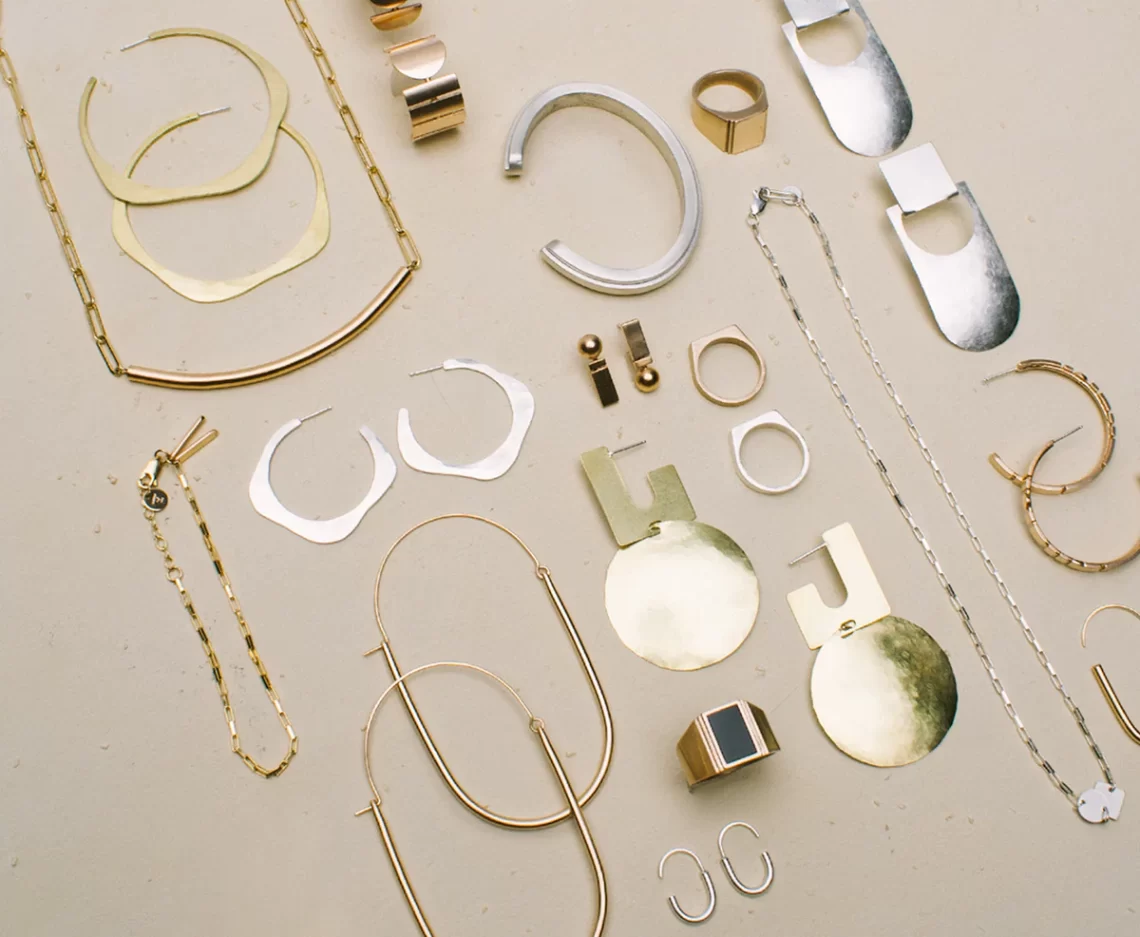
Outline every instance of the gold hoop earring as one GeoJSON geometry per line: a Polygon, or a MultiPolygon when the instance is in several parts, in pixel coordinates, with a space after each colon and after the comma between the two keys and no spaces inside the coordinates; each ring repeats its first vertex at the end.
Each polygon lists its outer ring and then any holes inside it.
{"type": "MultiPolygon", "coordinates": [[[[1041,371],[1062,377],[1076,384],[1089,396],[1097,408],[1104,430],[1102,449],[1098,464],[1085,475],[1075,481],[1065,484],[1034,483],[1032,490],[1034,494],[1059,495],[1077,491],[1085,487],[1104,471],[1113,453],[1115,444],[1115,419],[1108,399],[1095,383],[1084,374],[1065,364],[1049,359],[1028,359],[1018,363],[1013,369],[985,378],[982,384],[987,384],[1003,376],[1031,371],[1041,371]]],[[[989,462],[1001,476],[1020,486],[1024,485],[1025,476],[1015,471],[994,451],[989,457],[989,462]]]]}
{"type": "MultiPolygon", "coordinates": [[[[328,243],[330,232],[329,206],[325,181],[317,156],[306,139],[289,125],[283,122],[279,130],[292,138],[301,148],[312,168],[316,190],[313,213],[309,225],[297,243],[286,255],[266,268],[248,275],[226,280],[204,280],[175,272],[157,261],[143,246],[131,224],[127,203],[119,199],[115,200],[112,211],[112,234],[124,252],[173,290],[186,298],[199,303],[221,302],[243,294],[270,280],[299,266],[319,254],[328,243]]],[[[149,150],[162,138],[176,129],[216,112],[201,112],[183,116],[165,125],[149,137],[132,156],[126,171],[126,178],[130,179],[138,165],[149,150]]]]}
{"type": "Polygon", "coordinates": [[[406,682],[421,673],[435,669],[465,670],[481,674],[499,685],[519,706],[527,716],[529,728],[538,738],[544,754],[567,805],[567,815],[572,816],[594,875],[596,917],[591,937],[601,937],[604,930],[608,908],[608,892],[605,874],[593,837],[559,756],[546,731],[544,722],[531,711],[518,693],[496,674],[472,664],[461,662],[438,662],[418,667],[402,675],[383,692],[371,710],[363,732],[365,774],[373,797],[369,806],[357,812],[357,817],[371,812],[377,825],[383,843],[405,899],[423,937],[434,937],[434,933],[423,910],[398,851],[390,828],[384,815],[381,798],[372,772],[369,747],[373,724],[380,707],[395,689],[406,695],[406,682]]]}
{"type": "Polygon", "coordinates": [[[399,537],[381,560],[374,583],[374,613],[381,635],[381,645],[366,652],[365,657],[378,652],[383,654],[392,678],[399,686],[399,692],[408,713],[439,774],[457,799],[470,811],[488,822],[511,829],[538,829],[555,825],[570,817],[574,811],[567,809],[545,816],[533,818],[516,818],[497,814],[483,806],[470,796],[455,778],[435,742],[410,692],[401,682],[404,678],[390,646],[390,639],[383,623],[380,608],[380,586],[385,569],[395,550],[412,534],[429,525],[442,520],[465,519],[486,524],[504,533],[522,548],[533,564],[536,577],[541,581],[556,612],[574,648],[591,689],[602,723],[604,738],[602,756],[593,780],[577,801],[576,807],[585,807],[599,790],[607,775],[612,759],[614,740],[613,722],[606,697],[584,644],[555,584],[551,573],[517,534],[498,522],[474,514],[454,513],[430,518],[412,527],[399,537]]]}
{"type": "Polygon", "coordinates": [[[190,37],[210,39],[230,47],[250,61],[259,71],[269,94],[269,117],[263,134],[251,154],[237,167],[212,182],[189,186],[167,187],[142,184],[117,170],[99,154],[94,145],[88,126],[90,102],[97,83],[96,77],[90,78],[81,97],[79,112],[79,128],[81,140],[94,169],[108,192],[119,200],[138,205],[154,205],[224,194],[239,190],[256,180],[265,170],[272,155],[278,132],[286,112],[289,96],[285,79],[269,61],[239,41],[219,32],[198,28],[172,28],[154,32],[141,41],[122,47],[127,50],[143,43],[173,37],[190,37]]]}
{"type": "Polygon", "coordinates": [[[1042,529],[1037,519],[1032,501],[1035,473],[1043,457],[1065,436],[1050,441],[1044,446],[1032,461],[1022,483],[1023,503],[1023,510],[1030,535],[1034,541],[1050,558],[1067,567],[1081,572],[1101,572],[1119,568],[1140,555],[1140,540],[1125,553],[1114,559],[1102,562],[1093,562],[1081,560],[1068,555],[1053,544],[1042,529]]]}

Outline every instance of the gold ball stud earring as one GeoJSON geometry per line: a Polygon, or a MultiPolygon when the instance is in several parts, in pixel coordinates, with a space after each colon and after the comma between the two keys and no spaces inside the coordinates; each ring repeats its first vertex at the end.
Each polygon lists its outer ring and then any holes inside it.
{"type": "Polygon", "coordinates": [[[638,390],[644,393],[648,393],[653,391],[660,385],[660,374],[656,368],[647,366],[638,371],[635,379],[635,383],[638,390]]]}
{"type": "Polygon", "coordinates": [[[593,359],[601,355],[603,347],[600,337],[595,334],[587,334],[580,339],[578,345],[578,350],[581,355],[586,358],[593,359]]]}

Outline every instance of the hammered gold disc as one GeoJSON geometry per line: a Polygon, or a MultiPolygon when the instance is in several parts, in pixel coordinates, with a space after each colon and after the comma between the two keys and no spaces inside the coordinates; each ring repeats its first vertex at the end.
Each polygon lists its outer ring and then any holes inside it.
{"type": "Polygon", "coordinates": [[[957,693],[955,677],[948,657],[938,643],[915,623],[893,616],[888,616],[845,637],[838,633],[819,650],[812,672],[811,691],[813,708],[823,730],[839,749],[860,762],[879,767],[894,767],[913,763],[933,751],[949,731],[956,713],[957,693]]]}
{"type": "Polygon", "coordinates": [[[719,529],[694,521],[662,521],[657,534],[618,550],[610,565],[606,582],[606,606],[613,627],[625,645],[645,660],[665,669],[680,671],[698,670],[722,660],[739,648],[752,630],[759,608],[759,586],[752,564],[740,546],[719,529]]]}

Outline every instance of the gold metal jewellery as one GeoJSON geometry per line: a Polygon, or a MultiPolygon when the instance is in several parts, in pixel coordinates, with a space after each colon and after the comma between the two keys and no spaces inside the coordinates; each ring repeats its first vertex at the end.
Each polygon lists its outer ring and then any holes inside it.
{"type": "Polygon", "coordinates": [[[609,367],[604,357],[602,340],[595,334],[586,334],[580,339],[577,346],[579,354],[587,360],[588,370],[600,403],[603,408],[618,403],[619,397],[609,367]]]}
{"type": "Polygon", "coordinates": [[[751,632],[759,609],[760,589],[752,563],[742,548],[723,531],[699,521],[674,465],[651,470],[647,478],[654,498],[647,508],[633,501],[613,457],[633,445],[611,452],[603,446],[583,454],[580,461],[618,546],[606,573],[605,602],[610,621],[622,642],[640,657],[666,670],[693,671],[721,661],[739,648],[751,632]]]}
{"type": "MultiPolygon", "coordinates": [[[[1108,399],[1098,386],[1084,374],[1064,363],[1049,359],[1028,359],[1020,362],[1012,369],[985,378],[982,384],[987,384],[1001,377],[1013,374],[1039,371],[1060,376],[1074,383],[1088,395],[1096,407],[1103,426],[1103,443],[1098,463],[1085,475],[1075,481],[1063,484],[1049,484],[1035,481],[1031,490],[1033,494],[1060,495],[1077,491],[1086,486],[1101,474],[1108,464],[1114,451],[1116,431],[1114,415],[1108,399]]],[[[990,454],[989,461],[998,473],[1020,487],[1024,484],[1025,475],[1016,472],[995,452],[990,454]]]]}
{"type": "Polygon", "coordinates": [[[358,336],[382,314],[406,286],[423,262],[413,237],[403,223],[387,183],[372,154],[354,114],[341,89],[331,62],[298,0],[282,0],[306,44],[321,75],[322,80],[352,142],[376,194],[387,215],[404,261],[376,296],[352,319],[315,343],[278,359],[229,371],[197,372],[124,365],[107,332],[102,314],[50,178],[11,58],[0,40],[0,77],[8,88],[18,116],[21,135],[36,181],[85,311],[90,335],[108,371],[115,377],[124,377],[135,383],[179,389],[205,390],[235,387],[273,379],[318,361],[358,336]]]}
{"type": "Polygon", "coordinates": [[[707,781],[730,774],[742,767],[759,761],[779,751],[780,747],[766,715],[760,708],[744,700],[738,700],[703,713],[689,725],[675,746],[690,790],[707,781]]]}
{"type": "Polygon", "coordinates": [[[470,811],[490,823],[513,829],[536,829],[552,826],[575,815],[578,806],[584,807],[597,793],[606,777],[612,760],[614,737],[613,723],[608,702],[584,644],[548,568],[540,563],[536,556],[519,536],[500,523],[478,515],[455,513],[430,518],[410,528],[395,541],[381,561],[374,583],[374,613],[381,636],[381,644],[366,652],[366,656],[381,652],[408,713],[439,774],[457,799],[470,811]],[[457,781],[438,748],[410,692],[401,682],[405,677],[396,660],[380,609],[380,590],[383,574],[395,550],[412,534],[433,523],[455,519],[470,520],[485,524],[504,533],[520,546],[534,565],[535,575],[542,584],[573,646],[591,689],[601,719],[604,737],[602,755],[594,778],[577,800],[573,810],[567,809],[546,816],[531,818],[518,818],[498,814],[476,802],[457,781]]]}
{"type": "Polygon", "coordinates": [[[519,694],[497,675],[478,666],[461,662],[439,662],[421,666],[398,677],[381,695],[373,707],[364,728],[364,767],[372,798],[368,807],[357,813],[357,817],[370,812],[376,823],[387,854],[404,896],[423,937],[434,937],[434,933],[412,885],[408,872],[400,856],[382,807],[382,801],[372,770],[370,756],[370,741],[375,718],[381,706],[397,688],[407,701],[406,683],[413,677],[427,671],[444,668],[474,672],[487,677],[504,689],[526,714],[530,731],[536,735],[567,805],[564,816],[572,816],[589,861],[594,876],[596,914],[592,937],[600,937],[604,929],[608,908],[608,895],[605,873],[591,832],[580,807],[580,800],[575,793],[555,748],[546,731],[545,723],[530,710],[519,694]]]}
{"type": "Polygon", "coordinates": [[[392,94],[403,96],[411,121],[411,139],[417,142],[462,125],[466,118],[464,99],[458,78],[454,73],[441,74],[446,58],[446,46],[436,36],[431,35],[391,46],[386,50],[393,68],[392,77],[392,94]]]}
{"type": "Polygon", "coordinates": [[[163,554],[167,580],[175,586],[204,650],[220,695],[231,741],[231,749],[251,771],[263,778],[276,777],[285,771],[298,750],[298,740],[256,647],[247,622],[182,465],[217,437],[217,429],[198,436],[205,422],[205,416],[199,418],[171,452],[158,450],[140,473],[137,483],[144,515],[150,526],[156,549],[163,554]],[[250,659],[255,666],[265,691],[289,740],[288,752],[277,766],[268,768],[261,765],[241,747],[236,720],[222,668],[202,620],[184,583],[184,573],[171,555],[167,541],[156,518],[169,505],[169,496],[158,485],[163,468],[168,465],[175,471],[198,528],[245,644],[250,659]]]}
{"type": "Polygon", "coordinates": [[[1069,555],[1053,544],[1040,525],[1033,504],[1034,481],[1039,464],[1047,453],[1062,439],[1074,432],[1050,441],[1037,453],[1031,462],[1028,470],[1021,484],[1023,513],[1030,536],[1046,555],[1058,563],[1074,570],[1093,573],[1108,571],[1121,567],[1140,555],[1140,539],[1128,550],[1116,558],[1105,561],[1085,561],[1069,555]]]}
{"type": "Polygon", "coordinates": [[[693,84],[691,95],[691,115],[696,128],[718,148],[729,154],[738,154],[761,145],[765,141],[768,116],[768,98],[763,81],[750,72],[738,69],[724,69],[706,73],[693,84]],[[743,109],[727,111],[712,108],[701,102],[701,95],[710,88],[723,85],[734,86],[752,97],[752,103],[743,109]]]}
{"type": "Polygon", "coordinates": [[[815,585],[807,585],[788,594],[787,601],[810,649],[820,649],[811,671],[811,703],[819,724],[837,748],[855,760],[878,767],[897,767],[915,762],[936,749],[950,729],[956,713],[957,693],[955,676],[948,657],[933,637],[913,622],[891,615],[890,606],[851,525],[847,523],[823,532],[823,543],[792,561],[791,566],[817,551],[826,549],[846,590],[846,601],[836,608],[825,605],[815,585]]]}
{"type": "Polygon", "coordinates": [[[208,39],[230,47],[250,61],[259,70],[269,95],[269,115],[265,129],[255,148],[240,165],[212,182],[189,186],[163,187],[139,183],[117,170],[99,154],[90,135],[88,120],[91,98],[97,84],[96,77],[90,78],[81,97],[79,112],[79,127],[81,140],[94,169],[108,192],[117,199],[136,205],[153,205],[230,193],[245,187],[260,177],[267,167],[275,146],[278,132],[287,110],[289,95],[284,77],[268,60],[238,40],[216,31],[191,27],[159,30],[136,42],[123,47],[124,51],[147,42],[174,37],[192,37],[208,39]]]}
{"type": "Polygon", "coordinates": [[[398,29],[412,24],[418,18],[422,11],[422,4],[418,2],[403,2],[403,0],[372,0],[373,5],[379,7],[380,11],[371,17],[372,24],[379,30],[386,31],[398,29]]]}
{"type": "Polygon", "coordinates": [[[707,400],[720,406],[729,407],[737,407],[749,402],[759,394],[765,382],[766,370],[765,362],[754,344],[737,325],[732,325],[692,342],[689,347],[690,366],[694,383],[700,394],[707,400]],[[710,348],[722,344],[732,345],[744,349],[757,364],[758,374],[756,382],[750,391],[739,397],[729,398],[714,393],[703,380],[700,363],[702,355],[710,348]]]}
{"type": "MultiPolygon", "coordinates": [[[[285,256],[264,269],[244,276],[223,280],[206,280],[177,273],[159,262],[143,246],[131,224],[127,202],[115,198],[112,210],[112,234],[124,252],[173,290],[186,298],[199,303],[221,302],[243,294],[270,280],[299,266],[319,254],[327,244],[330,236],[330,212],[324,176],[316,154],[306,139],[287,123],[282,123],[279,129],[299,145],[309,162],[314,175],[315,193],[312,217],[300,239],[285,256]]],[[[165,125],[149,137],[132,156],[126,169],[126,178],[130,179],[138,165],[155,143],[174,130],[216,112],[201,112],[183,116],[165,125]]]]}
{"type": "Polygon", "coordinates": [[[657,389],[660,384],[660,373],[653,365],[653,359],[639,319],[634,319],[618,325],[628,346],[628,358],[634,373],[634,384],[640,392],[648,393],[657,389]]]}
{"type": "MultiPolygon", "coordinates": [[[[1110,708],[1124,731],[1133,742],[1140,745],[1140,730],[1127,713],[1102,664],[1096,664],[1091,671],[1110,708]]],[[[1108,610],[1119,610],[1124,611],[1140,620],[1140,612],[1130,606],[1121,604],[1106,604],[1095,609],[1087,616],[1081,631],[1081,646],[1086,648],[1087,629],[1092,620],[1099,614],[1108,610]]]]}

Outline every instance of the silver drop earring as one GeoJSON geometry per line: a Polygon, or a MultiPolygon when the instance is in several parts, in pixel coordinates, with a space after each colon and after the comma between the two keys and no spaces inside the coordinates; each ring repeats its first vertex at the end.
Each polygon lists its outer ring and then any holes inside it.
{"type": "Polygon", "coordinates": [[[696,864],[704,882],[707,898],[707,904],[704,910],[697,914],[690,914],[683,909],[674,894],[668,897],[668,903],[673,912],[680,920],[690,924],[699,924],[709,920],[716,908],[716,893],[711,877],[696,854],[686,848],[675,848],[666,853],[659,862],[658,879],[664,878],[664,869],[667,862],[674,855],[682,854],[691,858],[696,864]]]}
{"type": "Polygon", "coordinates": [[[766,849],[761,853],[766,867],[766,876],[764,881],[761,885],[754,887],[746,885],[739,879],[725,850],[724,843],[725,835],[731,830],[738,827],[746,829],[752,833],[755,839],[759,839],[759,834],[756,829],[747,822],[737,821],[724,826],[718,838],[718,847],[721,859],[721,864],[730,882],[736,890],[745,895],[754,897],[764,894],[772,884],[774,877],[774,867],[770,854],[766,849]]]}
{"type": "Polygon", "coordinates": [[[397,441],[401,456],[409,467],[422,473],[463,477],[484,481],[494,480],[505,474],[517,461],[523,442],[533,420],[535,409],[534,397],[524,383],[487,365],[468,359],[446,359],[441,365],[413,372],[411,377],[436,371],[469,370],[482,374],[496,383],[507,396],[512,412],[512,425],[507,437],[491,454],[477,461],[466,464],[452,464],[444,462],[426,451],[416,438],[411,428],[409,412],[405,407],[398,411],[397,441]]]}
{"type": "Polygon", "coordinates": [[[311,542],[322,544],[334,543],[345,539],[356,529],[365,515],[381,498],[391,486],[397,474],[395,461],[375,434],[366,426],[360,427],[360,433],[370,448],[374,465],[373,482],[368,492],[355,508],[337,517],[324,520],[304,518],[290,511],[280,502],[271,485],[270,471],[273,454],[282,441],[305,422],[327,412],[332,407],[326,407],[307,416],[291,420],[278,429],[268,441],[249,483],[249,499],[259,514],[311,542]]]}

